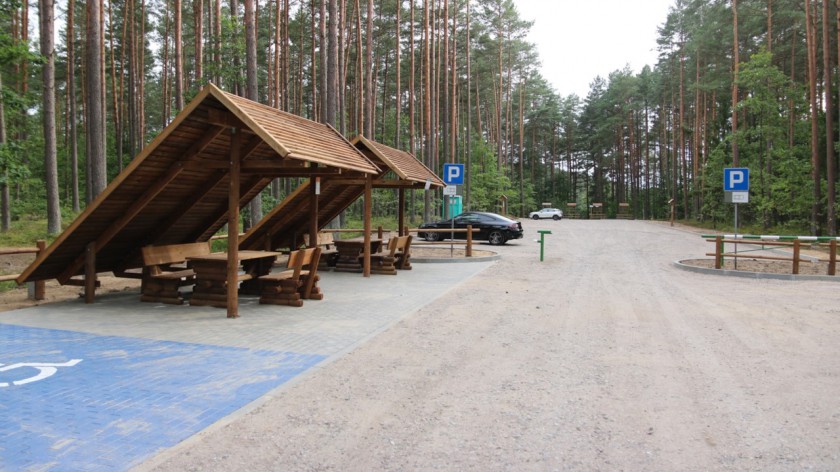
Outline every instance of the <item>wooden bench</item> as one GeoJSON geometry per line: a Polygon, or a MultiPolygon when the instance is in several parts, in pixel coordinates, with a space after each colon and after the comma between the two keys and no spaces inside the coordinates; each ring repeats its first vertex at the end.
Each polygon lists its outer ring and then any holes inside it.
{"type": "MultiPolygon", "coordinates": [[[[319,247],[321,251],[319,263],[321,270],[327,270],[330,268],[335,267],[339,255],[334,242],[334,236],[332,232],[319,232],[317,243],[314,247],[319,247]]],[[[305,247],[312,247],[309,243],[309,235],[304,233],[303,238],[305,247]]]]}
{"type": "Polygon", "coordinates": [[[179,291],[180,287],[195,284],[195,272],[187,265],[186,258],[191,256],[211,254],[210,241],[204,242],[157,246],[147,246],[142,248],[143,266],[143,275],[141,285],[141,301],[148,302],[157,302],[182,305],[184,301],[179,291]]]}
{"type": "Polygon", "coordinates": [[[371,255],[371,272],[377,274],[396,275],[396,269],[411,269],[410,262],[410,247],[412,236],[406,235],[407,236],[394,237],[389,240],[385,250],[371,255]]]}
{"type": "Polygon", "coordinates": [[[259,277],[261,294],[259,304],[265,304],[286,305],[299,307],[303,305],[303,299],[311,299],[322,300],[323,296],[317,283],[320,278],[317,272],[320,259],[320,247],[291,251],[286,270],[278,273],[272,273],[259,277]]]}

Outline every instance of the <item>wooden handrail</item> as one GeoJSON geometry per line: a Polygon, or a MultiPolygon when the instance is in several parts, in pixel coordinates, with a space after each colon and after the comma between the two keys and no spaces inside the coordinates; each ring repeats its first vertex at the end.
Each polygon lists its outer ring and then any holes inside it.
{"type": "MultiPolygon", "coordinates": [[[[46,247],[46,240],[37,240],[35,248],[0,248],[0,256],[22,254],[36,254],[36,258],[46,247]]],[[[45,280],[39,280],[34,282],[33,281],[34,288],[31,293],[31,298],[35,300],[43,300],[45,297],[45,280]]],[[[7,274],[5,275],[0,275],[0,282],[15,281],[21,274],[7,274]]]]}
{"type": "MultiPolygon", "coordinates": [[[[769,240],[757,240],[733,239],[725,238],[718,234],[714,239],[706,239],[707,242],[713,242],[715,245],[715,253],[706,253],[706,255],[715,257],[715,269],[721,269],[723,265],[723,261],[725,257],[730,257],[735,258],[744,257],[752,259],[769,260],[790,261],[792,264],[792,274],[796,275],[799,274],[800,262],[808,262],[809,260],[801,257],[801,250],[802,240],[796,239],[791,241],[769,240]],[[732,252],[725,252],[725,243],[736,244],[747,244],[755,246],[780,246],[792,248],[793,252],[792,256],[788,257],[780,256],[770,256],[732,252]]],[[[837,240],[832,240],[827,243],[822,243],[818,245],[829,247],[829,256],[827,259],[819,257],[813,258],[820,262],[828,262],[828,267],[827,274],[831,276],[836,275],[837,248],[837,240]]]]}

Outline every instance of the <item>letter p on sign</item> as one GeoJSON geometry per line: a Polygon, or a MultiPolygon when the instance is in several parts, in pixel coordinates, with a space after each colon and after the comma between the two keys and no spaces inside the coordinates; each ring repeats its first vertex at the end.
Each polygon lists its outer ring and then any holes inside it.
{"type": "Polygon", "coordinates": [[[741,192],[749,191],[749,168],[724,168],[724,191],[741,192]]]}
{"type": "Polygon", "coordinates": [[[444,175],[443,179],[445,184],[450,185],[463,185],[464,181],[464,164],[444,164],[443,171],[444,175]]]}

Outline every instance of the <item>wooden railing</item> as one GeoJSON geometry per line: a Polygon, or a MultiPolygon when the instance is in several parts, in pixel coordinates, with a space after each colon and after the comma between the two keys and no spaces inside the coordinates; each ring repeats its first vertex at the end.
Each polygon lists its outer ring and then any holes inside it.
{"type": "Polygon", "coordinates": [[[729,257],[736,259],[742,257],[753,259],[786,261],[790,261],[792,265],[792,274],[799,274],[800,262],[808,262],[815,259],[821,262],[828,262],[827,275],[836,276],[837,248],[838,238],[802,237],[758,236],[740,235],[736,236],[724,235],[703,235],[706,241],[715,243],[715,251],[706,255],[715,257],[715,269],[722,269],[724,258],[729,257]],[[755,254],[751,252],[737,252],[737,244],[745,244],[776,247],[787,247],[792,249],[792,256],[776,256],[755,254]],[[817,257],[809,259],[801,257],[801,250],[803,241],[810,245],[814,244],[828,248],[828,258],[817,257]],[[736,245],[735,252],[726,252],[724,247],[727,243],[736,245]]]}
{"type": "MultiPolygon", "coordinates": [[[[0,256],[4,256],[20,254],[33,254],[37,255],[46,248],[46,241],[42,240],[37,240],[35,248],[0,248],[0,256]]],[[[29,292],[29,298],[36,300],[43,300],[45,297],[45,281],[41,280],[33,282],[31,286],[32,288],[29,292]]],[[[6,274],[4,275],[0,275],[0,282],[15,281],[21,274],[6,274]]]]}
{"type": "MultiPolygon", "coordinates": [[[[464,229],[447,229],[417,228],[404,228],[402,234],[412,234],[416,235],[420,232],[427,233],[467,233],[465,240],[431,241],[420,240],[420,238],[415,237],[410,245],[415,246],[440,245],[465,245],[465,257],[472,257],[473,241],[473,234],[479,231],[470,225],[464,229]]],[[[322,233],[355,233],[364,234],[364,229],[334,229],[326,228],[319,231],[322,233]]],[[[376,235],[377,238],[384,239],[386,233],[391,234],[399,233],[393,229],[387,229],[380,226],[372,232],[372,236],[376,235]]]]}

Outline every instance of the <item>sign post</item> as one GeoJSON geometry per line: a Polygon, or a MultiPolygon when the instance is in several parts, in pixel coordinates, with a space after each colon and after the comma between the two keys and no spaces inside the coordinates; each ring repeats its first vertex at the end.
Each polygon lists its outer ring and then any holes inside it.
{"type": "MultiPolygon", "coordinates": [[[[443,164],[443,181],[447,186],[444,190],[444,196],[447,201],[444,208],[453,206],[453,198],[457,193],[457,185],[463,185],[465,175],[464,164],[451,164],[443,164]]],[[[452,243],[450,246],[451,257],[454,250],[454,221],[453,208],[448,209],[451,225],[451,232],[450,239],[452,243]]]]}
{"type": "MultiPolygon", "coordinates": [[[[749,168],[724,168],[724,185],[725,203],[734,203],[734,233],[737,240],[738,229],[739,203],[749,203],[749,168]]],[[[735,269],[737,270],[737,257],[735,257],[734,264],[735,269]]],[[[735,252],[737,255],[737,243],[735,243],[735,252]]]]}

